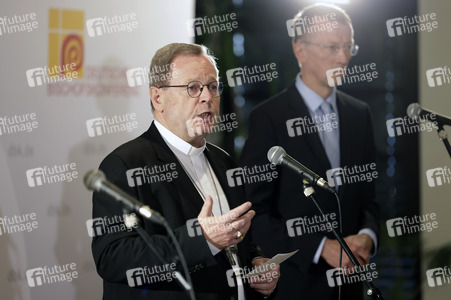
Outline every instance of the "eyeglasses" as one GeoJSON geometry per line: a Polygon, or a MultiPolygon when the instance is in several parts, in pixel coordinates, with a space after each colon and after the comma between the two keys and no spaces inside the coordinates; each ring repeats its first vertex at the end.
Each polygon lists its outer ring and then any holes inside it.
{"type": "Polygon", "coordinates": [[[339,49],[344,49],[345,53],[350,55],[353,56],[357,55],[359,48],[359,46],[354,44],[350,45],[342,46],[342,47],[334,45],[326,45],[318,43],[314,43],[306,41],[301,42],[303,43],[318,46],[324,49],[328,52],[328,54],[332,56],[337,54],[341,50],[339,49]]]}
{"type": "Polygon", "coordinates": [[[200,96],[205,86],[207,86],[210,93],[212,97],[218,97],[222,94],[223,90],[223,86],[222,82],[214,81],[204,85],[204,84],[198,81],[192,81],[185,85],[173,85],[161,86],[158,88],[175,87],[186,87],[187,92],[190,97],[196,98],[200,96]]]}

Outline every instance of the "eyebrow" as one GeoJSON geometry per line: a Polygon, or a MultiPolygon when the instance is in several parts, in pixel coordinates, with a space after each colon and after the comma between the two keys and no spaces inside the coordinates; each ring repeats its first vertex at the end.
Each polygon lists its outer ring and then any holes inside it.
{"type": "Polygon", "coordinates": [[[209,79],[207,79],[207,82],[201,82],[203,81],[198,78],[196,78],[192,79],[192,78],[187,80],[186,83],[188,83],[192,81],[197,81],[203,83],[209,83],[215,81],[219,81],[219,78],[213,77],[209,77],[209,79]],[[212,78],[214,79],[211,79],[212,78]]]}
{"type": "Polygon", "coordinates": [[[346,42],[342,44],[337,42],[319,42],[317,43],[322,44],[326,46],[332,46],[347,45],[351,45],[353,44],[352,40],[351,42],[346,42]]]}

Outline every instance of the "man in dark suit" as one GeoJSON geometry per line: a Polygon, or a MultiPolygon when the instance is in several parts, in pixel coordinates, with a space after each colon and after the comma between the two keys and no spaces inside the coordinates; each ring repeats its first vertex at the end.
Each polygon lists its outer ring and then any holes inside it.
{"type": "MultiPolygon", "coordinates": [[[[322,177],[336,179],[331,185],[337,187],[342,209],[343,237],[361,264],[366,266],[376,251],[379,228],[379,208],[375,200],[374,180],[355,180],[350,184],[349,178],[359,172],[374,172],[376,157],[371,117],[368,105],[336,89],[330,82],[328,71],[337,68],[346,68],[351,57],[356,54],[358,47],[354,44],[352,23],[349,17],[340,7],[319,4],[307,7],[296,15],[293,21],[293,29],[302,30],[293,37],[293,50],[302,71],[287,89],[256,107],[250,115],[249,134],[242,153],[240,164],[247,167],[268,164],[267,153],[272,146],[278,145],[284,148],[288,154],[322,177]]],[[[342,299],[362,299],[362,284],[337,283],[336,278],[330,277],[328,271],[339,267],[340,247],[312,201],[302,196],[303,180],[291,170],[278,167],[279,177],[271,182],[261,182],[246,184],[245,189],[256,213],[252,229],[253,237],[270,255],[299,249],[298,253],[280,267],[284,275],[279,282],[279,291],[275,299],[338,299],[338,286],[342,286],[342,299]]],[[[337,202],[332,194],[314,186],[317,198],[325,208],[332,225],[338,230],[337,202]]],[[[343,270],[354,267],[347,256],[343,254],[343,270]]]]}
{"type": "MultiPolygon", "coordinates": [[[[254,214],[250,202],[245,202],[245,192],[239,187],[230,188],[227,183],[226,171],[234,166],[229,155],[219,148],[206,142],[205,137],[212,129],[218,116],[222,84],[218,82],[218,72],[214,58],[208,54],[206,47],[193,44],[174,44],[167,45],[156,52],[150,67],[150,97],[155,120],[147,131],[139,137],[120,146],[104,159],[99,167],[110,181],[143,203],[162,214],[174,231],[190,270],[197,299],[258,299],[272,294],[278,279],[278,267],[268,269],[261,279],[253,281],[236,275],[246,273],[254,265],[259,265],[267,261],[251,240],[251,235],[247,234],[254,214]]],[[[92,249],[97,270],[104,283],[104,299],[189,299],[176,282],[173,272],[180,269],[174,265],[176,253],[174,246],[163,227],[141,219],[142,226],[152,239],[154,246],[167,263],[160,262],[136,232],[119,226],[125,217],[121,206],[104,195],[93,193],[93,221],[104,223],[103,231],[93,238],[92,249]]]]}

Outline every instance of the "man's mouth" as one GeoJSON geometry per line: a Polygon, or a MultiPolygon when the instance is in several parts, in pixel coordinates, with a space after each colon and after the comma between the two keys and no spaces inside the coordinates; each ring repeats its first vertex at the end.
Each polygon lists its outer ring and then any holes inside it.
{"type": "Polygon", "coordinates": [[[206,119],[210,117],[211,115],[211,113],[209,112],[205,112],[198,115],[203,119],[206,119]]]}

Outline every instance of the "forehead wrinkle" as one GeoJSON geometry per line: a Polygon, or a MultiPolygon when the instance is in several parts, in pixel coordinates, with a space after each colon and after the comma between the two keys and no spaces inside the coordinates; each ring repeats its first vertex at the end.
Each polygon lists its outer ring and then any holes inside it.
{"type": "Polygon", "coordinates": [[[193,76],[188,77],[185,81],[185,83],[188,83],[192,81],[196,81],[200,82],[204,84],[207,84],[218,79],[216,72],[215,73],[214,71],[215,75],[205,74],[206,73],[199,75],[201,76],[193,76]],[[203,82],[202,77],[207,78],[206,81],[207,82],[203,82]]]}
{"type": "MultiPolygon", "coordinates": [[[[332,44],[333,43],[337,44],[341,43],[336,41],[341,39],[342,37],[349,34],[349,36],[350,40],[349,40],[344,43],[351,43],[354,41],[353,32],[351,25],[346,23],[338,23],[337,28],[334,28],[331,32],[323,31],[312,33],[310,34],[311,40],[310,38],[311,41],[315,40],[317,42],[325,44],[326,43],[332,44]]],[[[321,24],[321,22],[317,22],[315,23],[321,24]]]]}
{"type": "Polygon", "coordinates": [[[208,60],[202,60],[200,64],[196,60],[196,62],[191,61],[184,66],[183,69],[179,70],[180,77],[188,77],[184,81],[185,85],[186,84],[192,81],[199,81],[202,83],[208,83],[217,80],[218,75],[215,68],[208,60]],[[208,82],[202,82],[201,77],[207,78],[208,82]]]}

